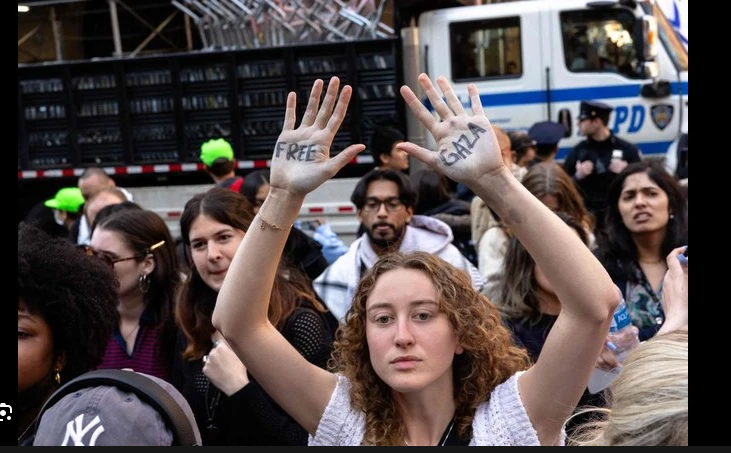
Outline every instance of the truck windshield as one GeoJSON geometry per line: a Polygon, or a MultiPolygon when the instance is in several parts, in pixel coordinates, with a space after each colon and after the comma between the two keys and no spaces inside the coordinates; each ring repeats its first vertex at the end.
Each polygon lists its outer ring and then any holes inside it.
{"type": "Polygon", "coordinates": [[[678,36],[676,31],[669,22],[667,18],[655,1],[650,4],[646,2],[641,3],[646,14],[652,14],[657,20],[660,40],[678,71],[688,71],[688,52],[682,44],[678,36]]]}
{"type": "Polygon", "coordinates": [[[632,33],[635,23],[635,16],[629,11],[622,9],[607,9],[585,10],[563,11],[560,15],[565,62],[567,69],[572,72],[614,72],[630,78],[642,78],[641,66],[636,43],[632,33]]]}

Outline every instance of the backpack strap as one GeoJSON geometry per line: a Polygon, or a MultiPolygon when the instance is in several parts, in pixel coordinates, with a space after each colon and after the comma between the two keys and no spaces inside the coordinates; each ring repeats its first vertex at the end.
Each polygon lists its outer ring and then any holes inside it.
{"type": "Polygon", "coordinates": [[[117,369],[105,369],[87,372],[70,381],[55,391],[42,407],[36,422],[36,430],[45,411],[54,405],[65,396],[83,388],[106,385],[133,392],[143,401],[151,406],[159,412],[168,425],[172,428],[174,445],[185,446],[199,446],[190,420],[183,409],[170,393],[156,382],[136,372],[117,369]]]}
{"type": "Polygon", "coordinates": [[[229,188],[234,191],[236,192],[240,192],[241,187],[244,181],[244,177],[239,176],[231,185],[229,188]]]}

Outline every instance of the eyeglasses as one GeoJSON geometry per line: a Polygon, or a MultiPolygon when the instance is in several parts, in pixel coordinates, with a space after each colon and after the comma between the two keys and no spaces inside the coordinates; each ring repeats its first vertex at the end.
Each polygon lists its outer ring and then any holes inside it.
{"type": "Polygon", "coordinates": [[[113,255],[103,251],[99,251],[89,246],[78,246],[87,256],[94,256],[98,258],[112,269],[116,263],[136,259],[140,259],[150,253],[164,244],[166,240],[163,240],[146,249],[143,254],[122,258],[118,258],[113,255]]]}
{"type": "Polygon", "coordinates": [[[397,197],[390,197],[385,200],[381,200],[376,198],[368,198],[365,203],[362,209],[366,212],[375,212],[379,211],[382,204],[383,204],[388,212],[397,212],[404,206],[401,200],[397,197]]]}

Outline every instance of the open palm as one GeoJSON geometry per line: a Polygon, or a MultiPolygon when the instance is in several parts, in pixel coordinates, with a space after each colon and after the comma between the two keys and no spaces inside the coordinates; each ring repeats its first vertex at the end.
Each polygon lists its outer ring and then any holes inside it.
{"type": "Polygon", "coordinates": [[[445,99],[440,96],[428,76],[422,73],[419,77],[419,82],[441,120],[437,119],[426,108],[410,88],[405,86],[401,88],[401,93],[407,104],[420,122],[430,131],[437,145],[437,151],[431,151],[411,143],[402,143],[397,146],[453,180],[470,185],[484,175],[505,167],[498,143],[488,119],[485,115],[480,100],[479,93],[473,84],[469,84],[468,91],[471,103],[472,115],[467,112],[446,79],[440,76],[437,81],[445,99]]]}
{"type": "Polygon", "coordinates": [[[333,176],[359,152],[365,149],[364,145],[352,145],[331,159],[330,150],[334,137],[343,121],[352,92],[352,88],[346,85],[342,90],[338,99],[339,80],[336,76],[330,80],[322,105],[318,106],[323,87],[323,80],[317,79],[313,84],[306,110],[299,127],[294,128],[296,121],[296,93],[290,92],[288,96],[283,128],[275,146],[272,158],[270,182],[272,188],[283,189],[297,195],[304,195],[312,191],[333,176]]]}

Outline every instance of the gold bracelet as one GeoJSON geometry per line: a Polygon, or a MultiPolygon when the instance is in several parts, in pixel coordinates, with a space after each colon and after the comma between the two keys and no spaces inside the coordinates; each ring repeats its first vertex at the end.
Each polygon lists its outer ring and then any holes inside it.
{"type": "Polygon", "coordinates": [[[291,229],[293,225],[288,226],[290,227],[285,228],[273,223],[268,222],[261,216],[260,212],[256,214],[259,217],[260,221],[260,229],[265,231],[266,227],[268,227],[273,230],[278,231],[282,231],[291,229]]]}

